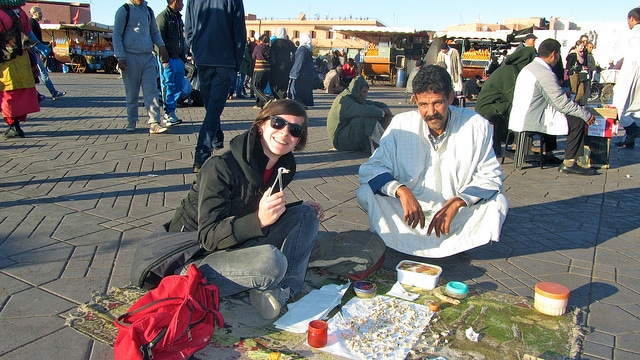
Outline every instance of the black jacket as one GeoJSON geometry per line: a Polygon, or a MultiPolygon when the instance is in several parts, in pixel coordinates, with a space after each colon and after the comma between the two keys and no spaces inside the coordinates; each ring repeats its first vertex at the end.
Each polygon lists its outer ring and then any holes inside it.
{"type": "Polygon", "coordinates": [[[263,150],[257,130],[253,129],[233,138],[228,149],[207,159],[198,173],[197,179],[182,202],[170,224],[170,231],[179,231],[183,224],[187,230],[197,224],[199,241],[206,250],[211,251],[229,248],[254,238],[267,235],[268,227],[264,229],[260,227],[257,214],[259,202],[266,189],[273,184],[279,167],[283,167],[291,171],[282,176],[284,188],[290,183],[296,171],[295,159],[292,153],[282,156],[274,167],[274,171],[265,185],[263,185],[263,178],[268,160],[263,150]]]}
{"type": "Polygon", "coordinates": [[[184,34],[184,25],[181,14],[174,12],[168,7],[157,16],[156,21],[160,34],[165,44],[165,46],[170,58],[179,58],[186,62],[186,44],[184,34]]]}

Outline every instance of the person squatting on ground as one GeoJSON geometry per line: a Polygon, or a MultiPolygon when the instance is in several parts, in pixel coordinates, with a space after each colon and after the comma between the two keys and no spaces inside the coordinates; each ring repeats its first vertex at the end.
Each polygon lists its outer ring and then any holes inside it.
{"type": "Polygon", "coordinates": [[[197,69],[201,92],[206,112],[199,134],[194,156],[193,172],[198,172],[205,160],[212,155],[215,149],[223,149],[224,135],[221,128],[220,117],[224,109],[231,84],[231,80],[238,71],[242,62],[243,54],[245,48],[246,30],[243,2],[239,0],[201,0],[199,1],[188,1],[185,13],[185,31],[187,44],[192,53],[197,69]]]}
{"type": "Polygon", "coordinates": [[[272,93],[276,99],[283,99],[287,98],[287,94],[289,83],[289,74],[293,65],[294,55],[297,49],[291,40],[289,40],[284,27],[279,27],[276,31],[276,40],[271,42],[270,49],[271,78],[270,83],[272,93]]]}
{"type": "Polygon", "coordinates": [[[28,50],[23,45],[23,40],[31,31],[29,16],[20,8],[26,2],[22,0],[0,0],[0,50],[3,50],[0,54],[0,105],[4,121],[10,126],[3,134],[3,138],[24,138],[25,134],[21,127],[19,122],[25,122],[28,114],[40,111],[39,103],[35,86],[34,74],[28,50]]]}
{"type": "MultiPolygon", "coordinates": [[[[44,84],[47,89],[50,93],[53,101],[66,95],[66,92],[56,90],[51,80],[47,69],[40,54],[36,53],[36,59],[39,72],[40,79],[44,84]]],[[[30,9],[30,13],[31,17],[30,22],[32,32],[39,42],[44,43],[42,37],[42,32],[39,23],[40,20],[42,20],[43,14],[41,8],[37,6],[35,6],[30,9]]]]}
{"type": "Polygon", "coordinates": [[[413,80],[413,101],[418,109],[396,115],[382,137],[379,148],[359,170],[360,186],[356,193],[359,204],[367,211],[371,230],[377,233],[389,247],[403,253],[419,256],[439,258],[449,256],[499,239],[501,227],[507,215],[508,201],[501,192],[503,177],[501,169],[491,146],[491,127],[488,121],[472,110],[453,106],[454,92],[450,76],[444,68],[434,65],[423,67],[413,80]]]}
{"type": "Polygon", "coordinates": [[[168,55],[167,62],[163,62],[159,56],[158,60],[160,67],[160,80],[162,92],[165,125],[168,127],[182,123],[182,120],[177,117],[175,113],[177,107],[177,103],[182,96],[182,92],[185,75],[185,63],[187,60],[186,44],[184,36],[184,24],[180,13],[184,5],[183,0],[167,0],[167,7],[157,16],[156,21],[160,35],[164,42],[168,55]]]}
{"type": "MultiPolygon", "coordinates": [[[[559,42],[553,39],[546,39],[539,45],[537,57],[520,71],[517,78],[514,91],[514,97],[509,119],[509,129],[517,132],[526,131],[532,131],[552,135],[567,135],[564,159],[558,170],[562,172],[583,175],[594,175],[598,173],[593,169],[580,167],[576,161],[583,153],[583,141],[585,134],[585,125],[592,125],[596,119],[590,112],[567,97],[560,86],[557,78],[552,69],[561,59],[561,46],[559,42]]],[[[554,150],[555,144],[546,144],[547,152],[554,150]]]]}
{"type": "Polygon", "coordinates": [[[144,0],[127,0],[128,12],[124,5],[116,11],[113,32],[113,46],[125,87],[128,124],[126,128],[126,132],[134,132],[138,121],[138,105],[140,86],[142,89],[144,102],[149,118],[149,134],[155,134],[165,133],[168,129],[161,125],[161,118],[157,80],[159,71],[157,61],[153,54],[154,45],[159,48],[159,55],[163,63],[168,62],[168,55],[157,27],[153,13],[144,0]]]}
{"type": "Polygon", "coordinates": [[[249,290],[251,303],[265,319],[272,319],[278,316],[288,300],[297,295],[302,289],[310,256],[324,211],[321,205],[311,201],[288,207],[283,189],[291,182],[296,172],[295,158],[292,152],[303,149],[307,141],[308,131],[308,117],[302,105],[295,101],[286,99],[268,103],[257,117],[250,130],[232,139],[228,150],[215,154],[205,162],[187,196],[177,209],[169,227],[169,232],[196,231],[203,248],[211,253],[195,262],[208,281],[218,286],[221,297],[249,290]],[[281,174],[281,183],[276,182],[282,167],[287,170],[281,174]]]}
{"type": "Polygon", "coordinates": [[[616,143],[616,146],[631,149],[635,148],[635,139],[640,137],[640,128],[635,122],[640,119],[640,91],[637,86],[640,86],[640,7],[632,9],[628,14],[627,22],[632,34],[626,48],[626,53],[618,76],[618,80],[614,86],[613,93],[612,106],[617,108],[621,126],[625,128],[625,136],[623,140],[616,143]]]}
{"type": "Polygon", "coordinates": [[[329,138],[336,149],[342,151],[359,151],[371,154],[377,145],[382,134],[391,121],[393,115],[386,104],[378,101],[367,100],[369,85],[362,76],[358,76],[351,81],[348,88],[338,95],[334,100],[327,118],[327,130],[329,138]]]}

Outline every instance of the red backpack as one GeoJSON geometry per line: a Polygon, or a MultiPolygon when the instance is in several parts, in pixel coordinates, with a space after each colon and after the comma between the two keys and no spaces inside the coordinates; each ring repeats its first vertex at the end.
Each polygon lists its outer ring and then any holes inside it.
{"type": "Polygon", "coordinates": [[[187,359],[193,354],[207,345],[217,324],[220,328],[225,322],[219,311],[218,288],[214,285],[206,285],[206,281],[198,268],[192,263],[188,269],[186,276],[172,275],[163,278],[158,287],[148,292],[131,306],[127,313],[117,318],[114,322],[119,329],[114,347],[115,360],[148,359],[162,360],[167,359],[187,359]]]}

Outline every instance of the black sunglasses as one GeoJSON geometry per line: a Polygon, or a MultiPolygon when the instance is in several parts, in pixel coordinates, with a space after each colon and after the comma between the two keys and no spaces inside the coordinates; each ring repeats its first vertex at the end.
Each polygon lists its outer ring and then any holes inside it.
{"type": "Polygon", "coordinates": [[[287,121],[281,117],[276,115],[270,115],[270,125],[273,129],[280,130],[286,126],[290,126],[288,130],[291,135],[296,138],[300,138],[305,131],[304,127],[295,123],[291,123],[287,121]]]}

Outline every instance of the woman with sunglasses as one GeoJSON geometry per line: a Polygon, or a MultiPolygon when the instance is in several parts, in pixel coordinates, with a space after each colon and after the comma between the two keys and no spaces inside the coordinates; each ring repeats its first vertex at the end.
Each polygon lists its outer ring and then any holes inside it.
{"type": "Polygon", "coordinates": [[[187,196],[177,209],[169,227],[169,231],[198,231],[198,239],[207,254],[194,261],[208,281],[218,286],[221,297],[249,290],[251,303],[265,319],[272,319],[278,316],[288,300],[298,294],[302,289],[309,259],[324,211],[321,205],[312,201],[287,205],[283,189],[290,183],[296,173],[296,164],[292,151],[303,149],[307,140],[308,117],[302,104],[292,100],[280,100],[270,103],[260,112],[248,131],[232,139],[228,149],[209,158],[203,165],[187,196]]]}

